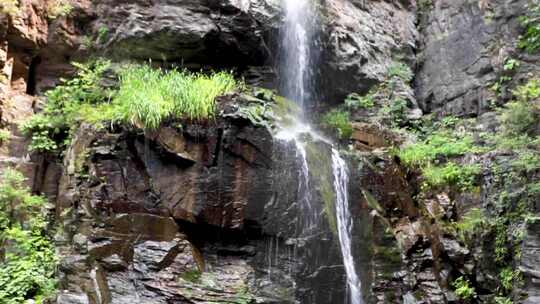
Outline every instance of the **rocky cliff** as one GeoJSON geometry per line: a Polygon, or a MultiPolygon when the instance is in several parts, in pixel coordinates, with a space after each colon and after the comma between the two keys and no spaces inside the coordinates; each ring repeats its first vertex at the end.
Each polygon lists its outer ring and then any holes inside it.
{"type": "MultiPolygon", "coordinates": [[[[329,144],[312,139],[308,153],[318,209],[314,218],[302,218],[299,149],[279,136],[283,98],[272,93],[280,79],[275,70],[282,14],[279,0],[178,1],[69,1],[69,5],[54,0],[19,1],[14,10],[1,3],[0,30],[0,127],[9,137],[0,141],[0,172],[11,166],[24,173],[33,191],[49,197],[58,256],[58,292],[50,303],[340,303],[346,296],[345,271],[333,222],[334,215],[327,188],[331,180],[329,144]],[[86,123],[77,126],[70,142],[61,153],[29,152],[29,140],[19,130],[19,125],[44,108],[45,92],[59,83],[61,77],[74,77],[73,61],[83,61],[101,56],[117,62],[147,62],[161,68],[179,67],[194,70],[231,70],[246,82],[246,90],[218,98],[217,119],[209,121],[172,120],[151,131],[119,124],[100,127],[86,123]],[[277,116],[253,115],[252,107],[273,109],[277,116]],[[309,220],[317,229],[307,229],[309,220]]],[[[519,36],[524,34],[523,16],[528,16],[536,2],[523,0],[467,0],[399,1],[326,0],[318,2],[321,24],[316,43],[320,47],[319,92],[314,118],[326,110],[346,107],[350,114],[351,138],[341,138],[350,168],[350,198],[353,217],[353,251],[366,303],[535,303],[540,301],[539,277],[538,182],[538,93],[527,91],[525,98],[533,117],[527,128],[511,133],[505,108],[521,96],[517,92],[539,76],[538,53],[519,48],[519,36]],[[428,168],[451,165],[476,168],[474,176],[464,181],[445,170],[436,185],[428,168]],[[437,151],[428,164],[409,162],[403,151],[420,145],[437,151]],[[458,152],[439,149],[447,141],[461,148],[464,137],[471,146],[458,152]]],[[[113,75],[103,87],[117,86],[113,75]]]]}

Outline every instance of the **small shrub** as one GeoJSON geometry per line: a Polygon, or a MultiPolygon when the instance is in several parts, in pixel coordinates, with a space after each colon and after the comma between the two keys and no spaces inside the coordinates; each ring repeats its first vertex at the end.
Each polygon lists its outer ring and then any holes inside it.
{"type": "Polygon", "coordinates": [[[473,187],[476,177],[480,171],[479,165],[458,165],[453,162],[449,162],[442,166],[434,166],[430,165],[423,168],[424,186],[430,188],[440,187],[446,185],[455,185],[464,191],[469,190],[473,187]]]}
{"type": "Polygon", "coordinates": [[[349,116],[350,115],[347,111],[339,110],[332,110],[324,115],[322,118],[322,122],[323,126],[330,129],[335,130],[339,138],[343,139],[347,139],[351,137],[353,132],[352,124],[351,124],[349,116]]]}
{"type": "Polygon", "coordinates": [[[381,109],[382,113],[390,116],[391,122],[392,127],[398,127],[406,121],[406,117],[407,103],[404,99],[400,98],[396,98],[387,105],[381,109]]]}
{"type": "Polygon", "coordinates": [[[2,145],[8,142],[10,138],[11,134],[8,130],[4,129],[0,129],[0,145],[2,145]]]}
{"type": "Polygon", "coordinates": [[[512,304],[514,303],[510,298],[497,296],[497,297],[494,298],[495,304],[512,304]]]}
{"type": "Polygon", "coordinates": [[[453,223],[453,228],[455,229],[460,240],[464,242],[468,242],[476,235],[482,231],[487,224],[487,219],[484,214],[482,210],[477,208],[473,208],[466,213],[458,222],[453,223]]]}
{"type": "Polygon", "coordinates": [[[470,286],[470,282],[466,279],[463,277],[459,277],[459,278],[455,280],[451,285],[455,288],[455,292],[459,299],[466,300],[474,298],[476,295],[475,290],[474,288],[470,286]]]}
{"type": "Polygon", "coordinates": [[[500,279],[501,287],[502,287],[504,292],[508,292],[512,291],[514,284],[521,281],[521,272],[518,270],[514,270],[509,267],[507,267],[502,269],[499,275],[500,279]]]}
{"type": "Polygon", "coordinates": [[[57,18],[60,17],[64,17],[69,15],[73,9],[73,7],[69,1],[70,0],[52,0],[54,1],[49,1],[47,5],[47,14],[48,18],[52,20],[57,18]]]}
{"type": "Polygon", "coordinates": [[[511,58],[507,58],[503,66],[503,70],[506,71],[512,71],[519,67],[520,66],[520,62],[518,60],[511,58]]]}
{"type": "Polygon", "coordinates": [[[393,62],[388,69],[387,74],[389,78],[397,77],[401,79],[405,82],[407,83],[411,81],[412,80],[414,75],[412,71],[409,66],[404,63],[400,62],[393,62]]]}
{"type": "Polygon", "coordinates": [[[32,140],[30,147],[33,150],[43,152],[52,152],[64,146],[65,141],[69,136],[70,130],[76,127],[80,121],[85,118],[81,115],[81,108],[85,106],[91,106],[97,111],[104,113],[99,107],[104,102],[110,99],[112,91],[105,89],[101,86],[101,80],[105,71],[109,68],[110,62],[102,60],[98,60],[86,64],[72,63],[78,70],[77,74],[73,79],[69,80],[62,79],[60,84],[53,89],[46,92],[47,102],[42,113],[35,115],[29,120],[20,126],[22,132],[26,135],[31,136],[32,140]]]}
{"type": "Polygon", "coordinates": [[[524,28],[524,33],[519,37],[518,47],[525,50],[530,53],[533,53],[540,49],[540,7],[537,2],[532,6],[534,7],[529,7],[529,12],[530,12],[528,16],[524,16],[520,19],[521,23],[524,28]]]}
{"type": "Polygon", "coordinates": [[[507,103],[501,111],[501,119],[505,132],[509,135],[519,136],[525,134],[535,131],[540,117],[539,110],[533,101],[540,98],[540,80],[536,79],[532,79],[525,84],[518,87],[512,92],[516,99],[517,100],[507,103]]]}
{"type": "Polygon", "coordinates": [[[53,293],[55,289],[54,270],[55,272],[56,258],[52,241],[46,236],[45,229],[46,225],[44,207],[46,200],[39,196],[32,195],[29,188],[25,184],[25,180],[22,174],[12,169],[7,169],[3,174],[0,185],[0,248],[5,249],[5,256],[0,262],[0,303],[12,304],[23,303],[31,299],[40,303],[45,298],[53,293]]]}
{"type": "Polygon", "coordinates": [[[521,151],[517,159],[513,160],[511,164],[514,169],[518,171],[527,173],[534,172],[540,168],[540,154],[535,150],[529,150],[525,151],[521,151]]]}
{"type": "Polygon", "coordinates": [[[0,3],[0,13],[12,16],[18,15],[20,12],[19,4],[18,0],[2,0],[0,3]]]}
{"type": "Polygon", "coordinates": [[[98,32],[97,41],[100,43],[105,43],[108,37],[109,33],[109,28],[105,26],[101,26],[98,30],[98,32]]]}
{"type": "Polygon", "coordinates": [[[373,108],[375,105],[374,96],[375,95],[370,93],[370,94],[363,96],[360,95],[356,93],[351,93],[353,94],[348,95],[346,99],[345,100],[345,104],[347,108],[352,110],[365,109],[373,108]]]}
{"type": "Polygon", "coordinates": [[[478,151],[474,144],[472,137],[467,135],[460,137],[455,136],[451,131],[441,130],[430,135],[423,141],[406,147],[398,152],[399,159],[409,166],[424,166],[440,157],[446,158],[460,156],[469,153],[473,153],[478,151]]]}

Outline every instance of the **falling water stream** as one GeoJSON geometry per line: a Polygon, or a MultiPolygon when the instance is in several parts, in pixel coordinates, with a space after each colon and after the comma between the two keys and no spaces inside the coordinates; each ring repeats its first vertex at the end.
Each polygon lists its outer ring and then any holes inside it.
{"type": "MultiPolygon", "coordinates": [[[[284,0],[285,22],[281,33],[280,72],[280,92],[288,98],[295,101],[302,110],[294,125],[286,128],[282,134],[282,138],[288,140],[294,140],[296,147],[301,169],[299,178],[300,182],[298,193],[300,207],[303,211],[303,216],[308,217],[302,221],[307,224],[304,230],[311,230],[316,222],[317,213],[314,211],[310,186],[310,173],[305,143],[302,134],[309,134],[311,138],[323,139],[313,131],[305,121],[305,110],[314,96],[315,88],[313,73],[314,67],[318,67],[316,57],[313,51],[317,20],[314,1],[310,0],[284,0]]],[[[336,202],[336,211],[338,236],[347,278],[347,296],[343,303],[362,304],[361,285],[360,280],[356,272],[351,245],[353,223],[349,209],[348,192],[348,184],[349,180],[347,165],[336,149],[332,148],[332,164],[336,202]]]]}

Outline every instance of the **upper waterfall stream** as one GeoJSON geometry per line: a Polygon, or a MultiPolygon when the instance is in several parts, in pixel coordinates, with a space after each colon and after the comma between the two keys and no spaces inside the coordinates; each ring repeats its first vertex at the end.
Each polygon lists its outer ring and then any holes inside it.
{"type": "Polygon", "coordinates": [[[300,164],[298,199],[300,213],[304,218],[298,220],[300,224],[298,235],[313,234],[318,222],[318,210],[313,207],[312,184],[310,180],[312,174],[308,158],[307,148],[309,144],[307,139],[324,142],[331,147],[331,157],[325,160],[332,173],[330,177],[334,182],[329,186],[333,188],[335,199],[335,218],[328,221],[335,223],[335,229],[338,237],[346,275],[347,297],[343,300],[345,304],[362,304],[361,283],[356,271],[352,249],[352,230],[353,222],[349,208],[348,193],[348,186],[349,180],[347,164],[330,142],[312,130],[306,122],[306,115],[309,104],[316,98],[315,70],[318,66],[317,57],[314,51],[317,21],[317,17],[315,4],[309,0],[284,0],[285,20],[281,35],[280,60],[279,64],[280,76],[280,92],[288,98],[296,102],[301,110],[301,114],[294,118],[295,123],[291,126],[286,126],[280,137],[287,140],[294,140],[300,164]]]}

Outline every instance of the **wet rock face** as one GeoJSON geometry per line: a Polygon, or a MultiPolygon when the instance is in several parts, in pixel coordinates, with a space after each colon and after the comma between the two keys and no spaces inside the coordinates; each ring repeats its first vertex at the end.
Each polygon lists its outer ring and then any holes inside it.
{"type": "Polygon", "coordinates": [[[204,303],[221,301],[227,303],[326,303],[345,298],[345,276],[337,234],[330,229],[320,197],[315,200],[317,210],[305,215],[298,199],[298,170],[300,164],[294,144],[277,141],[266,127],[256,127],[241,118],[229,116],[204,125],[186,124],[181,127],[175,124],[147,133],[119,129],[115,131],[97,130],[86,125],[80,129],[67,152],[58,193],[57,212],[64,223],[65,231],[57,238],[66,242],[61,248],[63,259],[60,267],[62,288],[68,291],[59,295],[58,303],[75,303],[86,296],[90,303],[104,299],[105,303],[145,302],[151,299],[156,303],[204,303]],[[316,229],[304,230],[307,216],[315,216],[316,229]]]}
{"type": "Polygon", "coordinates": [[[336,102],[342,100],[344,96],[352,92],[364,93],[375,84],[382,82],[393,59],[400,59],[408,63],[414,63],[414,51],[418,34],[415,26],[416,16],[408,1],[364,1],[360,0],[352,1],[326,0],[324,4],[324,28],[321,39],[323,43],[321,84],[326,88],[325,92],[333,92],[330,97],[338,98],[336,102]]]}
{"type": "Polygon", "coordinates": [[[446,0],[442,1],[434,1],[434,7],[426,9],[425,15],[420,24],[422,37],[421,50],[419,57],[419,69],[416,78],[416,88],[418,101],[424,113],[441,112],[463,116],[475,116],[485,112],[493,95],[489,88],[496,79],[507,57],[515,57],[515,42],[521,31],[518,18],[525,15],[527,1],[510,1],[506,0],[486,1],[461,1],[446,0]]]}

